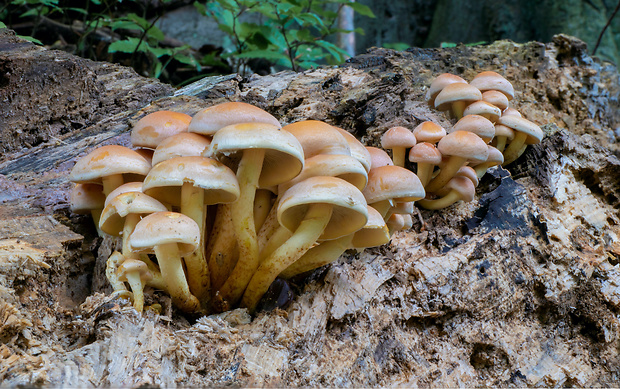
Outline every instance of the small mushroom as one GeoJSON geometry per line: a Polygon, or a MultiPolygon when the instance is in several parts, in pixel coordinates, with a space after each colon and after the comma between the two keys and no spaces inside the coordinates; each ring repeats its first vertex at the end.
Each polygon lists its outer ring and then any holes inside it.
{"type": "Polygon", "coordinates": [[[453,177],[460,167],[464,165],[468,162],[479,162],[486,161],[488,154],[488,150],[487,145],[479,136],[467,131],[455,131],[445,136],[438,144],[438,148],[442,155],[448,157],[447,161],[440,170],[438,175],[433,178],[426,187],[427,193],[434,193],[443,187],[453,177]]]}
{"type": "Polygon", "coordinates": [[[444,137],[447,133],[445,129],[437,124],[431,121],[424,121],[414,128],[413,133],[415,135],[417,142],[425,142],[435,144],[444,137]]]}
{"type": "Polygon", "coordinates": [[[77,183],[72,189],[70,195],[70,208],[72,213],[79,214],[90,214],[97,230],[98,236],[103,236],[103,232],[99,229],[99,221],[106,199],[104,194],[102,185],[85,183],[81,184],[77,183]]]}
{"type": "Polygon", "coordinates": [[[504,115],[499,119],[498,123],[503,125],[515,131],[514,139],[510,142],[504,151],[504,166],[510,164],[522,154],[526,145],[540,143],[543,137],[543,133],[540,127],[534,123],[524,118],[511,115],[508,116],[504,115]]]}
{"type": "Polygon", "coordinates": [[[472,103],[465,108],[463,112],[464,117],[468,115],[479,115],[487,119],[492,123],[494,123],[498,120],[502,113],[501,109],[497,107],[490,103],[481,100],[472,103]]]}
{"type": "Polygon", "coordinates": [[[166,211],[150,214],[139,221],[129,239],[129,246],[131,250],[141,253],[155,253],[158,262],[169,293],[174,304],[185,312],[194,312],[198,310],[200,302],[189,290],[181,258],[190,254],[198,247],[200,240],[200,230],[196,222],[187,216],[179,213],[166,211]]]}
{"type": "Polygon", "coordinates": [[[407,201],[416,201],[425,197],[425,190],[417,175],[409,170],[401,167],[389,165],[371,169],[368,178],[368,183],[362,192],[368,204],[378,210],[384,219],[389,217],[389,212],[394,202],[407,201]]]}
{"type": "Polygon", "coordinates": [[[117,276],[119,281],[128,282],[133,294],[133,307],[139,312],[143,312],[144,300],[144,296],[143,291],[147,281],[148,281],[152,278],[152,274],[145,263],[139,260],[133,259],[125,259],[120,265],[117,270],[117,276]]]}
{"type": "Polygon", "coordinates": [[[426,199],[420,200],[416,203],[425,209],[434,210],[445,208],[460,200],[466,201],[472,201],[475,194],[475,185],[468,177],[462,176],[456,176],[449,180],[445,187],[450,190],[446,195],[437,199],[426,199]]]}
{"type": "Polygon", "coordinates": [[[304,158],[309,158],[319,154],[336,154],[351,155],[349,143],[345,137],[334,127],[321,121],[315,120],[303,120],[283,126],[283,130],[290,132],[299,142],[303,149],[303,154],[304,158]]]}
{"type": "Polygon", "coordinates": [[[462,117],[452,128],[449,132],[451,133],[457,131],[467,131],[477,135],[486,143],[490,143],[495,134],[495,126],[491,121],[482,115],[473,114],[469,114],[462,117]]]}
{"type": "Polygon", "coordinates": [[[456,75],[448,73],[443,73],[438,76],[434,79],[426,93],[425,98],[430,107],[435,107],[435,100],[437,96],[447,85],[455,83],[460,83],[467,84],[466,80],[456,75]]]}
{"type": "Polygon", "coordinates": [[[437,96],[435,100],[435,108],[440,111],[450,111],[451,116],[458,120],[463,116],[463,112],[466,106],[476,101],[481,100],[482,96],[480,90],[470,84],[454,83],[446,86],[437,96]]]}
{"type": "Polygon", "coordinates": [[[515,132],[507,126],[497,123],[495,125],[495,136],[491,144],[495,147],[501,152],[503,152],[505,148],[507,142],[514,139],[515,132]]]}
{"type": "Polygon", "coordinates": [[[177,157],[196,156],[202,156],[204,151],[210,146],[210,139],[204,136],[195,133],[183,132],[171,136],[161,141],[155,150],[152,159],[152,164],[153,166],[162,161],[177,157]]]}
{"type": "Polygon", "coordinates": [[[503,112],[509,105],[509,101],[505,94],[499,91],[495,90],[487,90],[482,93],[482,100],[495,106],[503,112]]]}
{"type": "Polygon", "coordinates": [[[311,177],[293,186],[284,193],[278,207],[278,221],[294,234],[274,251],[271,255],[264,259],[252,277],[242,298],[241,305],[253,311],[256,305],[269,286],[281,272],[297,260],[313,246],[318,239],[335,239],[352,233],[363,227],[369,218],[365,199],[361,192],[356,187],[341,179],[334,177],[311,177]]]}
{"type": "Polygon", "coordinates": [[[369,153],[371,157],[371,169],[376,168],[381,166],[394,165],[394,164],[390,156],[382,149],[376,147],[370,146],[365,147],[369,153]]]}
{"type": "Polygon", "coordinates": [[[222,128],[231,125],[241,123],[263,123],[270,124],[278,128],[281,128],[279,121],[272,115],[260,108],[250,104],[241,102],[226,102],[203,109],[194,115],[187,130],[191,132],[209,136],[213,135],[222,128]]]}
{"type": "Polygon", "coordinates": [[[483,71],[475,76],[473,80],[470,83],[470,85],[475,87],[482,92],[490,90],[494,90],[498,91],[502,93],[506,96],[508,100],[512,100],[514,97],[514,89],[511,83],[498,73],[493,71],[483,71]]]}
{"type": "Polygon", "coordinates": [[[416,138],[412,131],[402,126],[396,126],[389,129],[381,136],[381,145],[383,149],[392,149],[392,158],[394,165],[404,167],[406,152],[406,150],[416,145],[416,138]]]}
{"type": "Polygon", "coordinates": [[[504,157],[501,151],[494,147],[488,144],[488,156],[486,161],[471,165],[476,172],[476,174],[479,179],[482,178],[489,168],[500,165],[504,162],[504,157]]]}
{"type": "Polygon", "coordinates": [[[416,173],[423,186],[426,186],[431,179],[435,167],[441,164],[442,160],[442,156],[436,146],[431,143],[425,142],[417,143],[410,151],[408,157],[410,162],[415,163],[417,168],[416,173]]]}
{"type": "Polygon", "coordinates": [[[131,136],[131,144],[135,147],[150,149],[154,149],[166,138],[175,134],[189,131],[187,130],[192,117],[186,114],[182,113],[164,110],[160,110],[146,115],[137,122],[132,129],[131,136]]]}

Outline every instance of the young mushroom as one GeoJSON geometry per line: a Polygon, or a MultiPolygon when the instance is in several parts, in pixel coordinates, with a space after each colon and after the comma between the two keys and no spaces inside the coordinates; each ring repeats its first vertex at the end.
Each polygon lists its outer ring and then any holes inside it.
{"type": "Polygon", "coordinates": [[[136,259],[125,259],[120,265],[117,270],[117,276],[119,281],[128,282],[133,294],[133,307],[139,312],[143,312],[144,300],[144,296],[143,291],[147,281],[148,281],[152,278],[152,274],[145,263],[136,259]]]}
{"type": "Polygon", "coordinates": [[[260,299],[267,290],[269,286],[281,272],[298,259],[314,245],[318,239],[335,239],[355,232],[366,224],[368,217],[366,202],[363,195],[356,187],[341,179],[334,177],[311,177],[293,186],[284,193],[278,207],[278,220],[282,225],[293,233],[291,237],[262,262],[252,277],[242,298],[241,305],[253,312],[260,299]]]}
{"type": "Polygon", "coordinates": [[[99,236],[103,236],[103,232],[99,229],[99,222],[102,211],[104,207],[106,197],[103,193],[103,189],[102,185],[85,183],[81,184],[77,183],[72,189],[70,195],[70,208],[72,213],[79,214],[90,214],[92,218],[99,236]]]}
{"type": "Polygon", "coordinates": [[[467,106],[475,101],[481,100],[482,96],[480,90],[470,84],[454,83],[446,86],[437,96],[435,100],[435,108],[440,111],[450,111],[451,116],[459,120],[463,115],[463,111],[467,106]]]}
{"type": "Polygon", "coordinates": [[[425,98],[430,107],[435,107],[435,100],[437,96],[446,86],[450,84],[457,83],[467,84],[466,80],[456,75],[448,73],[443,73],[436,77],[432,82],[429,88],[426,93],[425,98]]]}
{"type": "Polygon", "coordinates": [[[456,176],[449,180],[445,187],[450,190],[447,194],[437,199],[426,199],[420,200],[416,203],[425,209],[434,210],[445,208],[460,200],[468,202],[473,200],[475,193],[475,185],[468,177],[462,176],[456,176]]]}
{"type": "Polygon", "coordinates": [[[425,190],[417,175],[409,170],[401,167],[389,165],[371,169],[368,176],[368,183],[362,192],[368,204],[379,211],[384,219],[389,218],[389,212],[395,202],[412,201],[416,201],[425,197],[425,190]]]}
{"type": "Polygon", "coordinates": [[[483,71],[475,76],[473,80],[470,83],[470,85],[475,87],[482,92],[493,90],[498,91],[502,93],[506,96],[508,100],[512,100],[514,97],[514,89],[511,83],[502,76],[496,72],[492,71],[483,71]]]}
{"type": "Polygon", "coordinates": [[[410,162],[415,163],[417,168],[416,173],[422,185],[426,187],[432,177],[435,167],[441,164],[442,160],[442,156],[437,147],[430,143],[422,142],[415,145],[410,151],[408,157],[410,162]]]}
{"type": "Polygon", "coordinates": [[[425,142],[435,144],[444,137],[447,133],[445,129],[437,124],[431,121],[424,121],[414,128],[413,133],[415,135],[417,142],[425,142]]]}
{"type": "Polygon", "coordinates": [[[137,122],[132,129],[131,136],[131,144],[135,147],[150,149],[154,149],[165,139],[175,134],[189,131],[187,130],[192,117],[186,114],[182,113],[164,110],[160,110],[146,115],[137,122]]]}
{"type": "Polygon", "coordinates": [[[164,279],[173,304],[185,312],[196,312],[200,306],[199,301],[189,290],[181,258],[190,254],[195,251],[200,241],[200,231],[198,225],[189,217],[179,213],[165,211],[153,213],[140,220],[129,239],[129,246],[131,250],[141,253],[155,253],[164,279]]]}
{"type": "Polygon", "coordinates": [[[503,152],[504,156],[504,166],[509,164],[516,160],[523,152],[527,144],[539,144],[543,137],[543,133],[540,127],[534,123],[524,118],[514,115],[504,115],[499,119],[498,123],[507,127],[515,131],[514,139],[510,142],[503,152]]]}
{"type": "Polygon", "coordinates": [[[404,167],[405,162],[406,150],[416,145],[416,138],[412,131],[404,127],[396,126],[389,129],[381,136],[381,145],[383,149],[392,149],[392,158],[394,165],[404,167]]]}

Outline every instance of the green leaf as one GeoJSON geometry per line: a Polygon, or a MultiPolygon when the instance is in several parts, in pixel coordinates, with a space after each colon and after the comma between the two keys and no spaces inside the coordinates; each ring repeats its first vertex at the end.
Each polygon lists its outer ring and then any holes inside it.
{"type": "Polygon", "coordinates": [[[6,24],[1,21],[0,22],[0,28],[7,28],[6,24]]]}
{"type": "Polygon", "coordinates": [[[145,41],[140,42],[138,38],[126,38],[128,39],[116,41],[110,44],[108,48],[108,52],[115,52],[132,53],[135,51],[140,51],[145,52],[148,46],[145,41]],[[141,47],[138,47],[139,43],[141,47]]]}
{"type": "Polygon", "coordinates": [[[409,44],[402,42],[395,42],[391,43],[387,43],[383,44],[383,47],[386,48],[395,50],[399,51],[403,51],[409,48],[410,46],[409,44]]]}
{"type": "Polygon", "coordinates": [[[333,56],[336,61],[341,62],[345,60],[348,56],[348,55],[345,51],[333,44],[329,42],[322,40],[317,40],[315,43],[319,46],[326,50],[333,56]]]}
{"type": "Polygon", "coordinates": [[[270,50],[251,50],[253,51],[248,51],[241,53],[236,56],[238,58],[262,58],[272,60],[281,60],[283,59],[288,60],[289,58],[285,54],[270,50]]]}
{"type": "Polygon", "coordinates": [[[376,17],[372,11],[369,7],[363,4],[356,2],[350,2],[346,4],[351,7],[357,13],[363,16],[374,18],[376,17]]]}
{"type": "Polygon", "coordinates": [[[449,48],[456,47],[457,45],[456,43],[450,42],[441,42],[440,45],[441,48],[449,48]]]}
{"type": "Polygon", "coordinates": [[[43,45],[43,43],[39,40],[33,37],[29,36],[17,35],[17,37],[18,37],[25,40],[41,45],[43,45]]]}
{"type": "Polygon", "coordinates": [[[173,53],[172,49],[168,48],[152,47],[148,47],[148,51],[155,55],[158,59],[159,58],[165,55],[171,56],[173,53]]]}

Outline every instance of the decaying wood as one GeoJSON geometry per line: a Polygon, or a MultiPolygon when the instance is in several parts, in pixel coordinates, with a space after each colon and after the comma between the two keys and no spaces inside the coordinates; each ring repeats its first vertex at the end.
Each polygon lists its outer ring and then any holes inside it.
{"type": "Polygon", "coordinates": [[[403,53],[378,48],[352,59],[346,66],[241,78],[234,75],[206,80],[178,91],[113,65],[86,61],[37,48],[2,33],[0,47],[10,47],[11,56],[0,53],[0,68],[16,73],[35,65],[33,57],[44,63],[59,80],[48,93],[71,96],[83,88],[89,97],[64,109],[59,104],[28,119],[17,114],[17,107],[25,114],[37,109],[24,101],[46,72],[19,87],[13,77],[0,84],[0,96],[13,96],[13,105],[0,107],[2,121],[12,120],[13,133],[3,124],[0,166],[0,313],[0,385],[127,386],[151,385],[338,386],[610,386],[620,380],[620,164],[615,130],[619,125],[617,69],[589,58],[581,41],[558,35],[549,44],[497,42],[487,46],[446,49],[414,49],[403,53]],[[389,245],[363,252],[344,254],[336,263],[294,280],[295,299],[287,309],[264,312],[252,318],[243,309],[197,319],[180,317],[164,294],[147,291],[147,302],[159,302],[165,308],[160,316],[148,311],[141,317],[124,301],[107,296],[100,268],[115,241],[98,239],[89,218],[69,213],[67,174],[78,157],[105,143],[128,144],[128,131],[139,118],[161,108],[192,114],[209,105],[228,100],[246,101],[269,111],[285,124],[307,118],[326,121],[350,131],[368,144],[377,145],[380,134],[393,125],[412,127],[427,119],[449,128],[451,122],[422,101],[427,87],[437,74],[450,71],[469,79],[482,70],[498,70],[514,84],[517,95],[512,104],[529,119],[542,124],[547,137],[506,170],[499,168],[483,177],[475,200],[440,211],[421,211],[412,230],[396,234],[389,245]],[[68,63],[86,65],[86,70],[73,74],[73,84],[90,86],[62,88],[64,77],[51,63],[58,56],[68,63]],[[58,124],[44,137],[40,124],[50,120],[58,124]],[[69,125],[77,115],[83,120],[80,129],[69,125]]]}

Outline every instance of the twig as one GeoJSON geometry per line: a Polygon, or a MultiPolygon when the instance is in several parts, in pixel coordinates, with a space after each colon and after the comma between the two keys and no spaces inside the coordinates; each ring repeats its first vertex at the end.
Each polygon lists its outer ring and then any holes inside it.
{"type": "Polygon", "coordinates": [[[601,42],[603,36],[606,30],[610,25],[617,12],[620,10],[620,1],[618,1],[618,3],[615,9],[602,30],[594,47],[591,55],[595,55],[596,51],[598,48],[601,42]]]}

